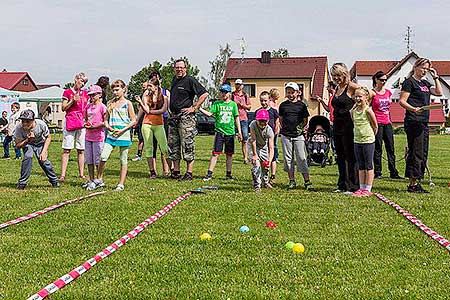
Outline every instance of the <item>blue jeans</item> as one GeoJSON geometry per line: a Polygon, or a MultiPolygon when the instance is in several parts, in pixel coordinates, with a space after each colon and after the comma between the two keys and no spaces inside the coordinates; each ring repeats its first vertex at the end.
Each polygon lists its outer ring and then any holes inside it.
{"type": "Polygon", "coordinates": [[[242,136],[243,141],[247,141],[248,137],[248,132],[249,130],[248,125],[248,121],[246,120],[241,120],[240,123],[241,128],[242,136]]]}
{"type": "MultiPolygon", "coordinates": [[[[3,142],[4,154],[3,158],[10,158],[9,145],[12,141],[12,136],[6,136],[3,142]]],[[[15,152],[15,158],[19,158],[21,157],[21,153],[20,149],[14,148],[15,152]]]]}
{"type": "Polygon", "coordinates": [[[44,162],[40,161],[39,157],[41,154],[43,148],[43,144],[37,145],[28,144],[24,148],[24,157],[22,161],[21,170],[21,174],[17,184],[22,185],[28,185],[28,180],[31,174],[32,168],[33,153],[34,153],[42,169],[45,173],[48,178],[50,183],[54,185],[58,183],[58,179],[51,163],[48,159],[44,162]]]}

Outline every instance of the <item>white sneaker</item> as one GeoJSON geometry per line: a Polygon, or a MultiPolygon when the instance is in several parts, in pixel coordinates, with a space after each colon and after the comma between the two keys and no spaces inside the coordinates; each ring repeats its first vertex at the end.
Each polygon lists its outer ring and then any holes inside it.
{"type": "Polygon", "coordinates": [[[92,191],[96,189],[97,187],[96,183],[93,181],[91,181],[87,184],[86,189],[88,191],[92,191]]]}
{"type": "Polygon", "coordinates": [[[131,160],[134,161],[141,161],[142,159],[142,157],[137,155],[131,160]]]}
{"type": "Polygon", "coordinates": [[[106,186],[102,180],[97,179],[95,180],[94,181],[94,182],[96,186],[96,188],[105,188],[106,186]]]}
{"type": "Polygon", "coordinates": [[[115,189],[115,191],[123,191],[124,189],[124,185],[118,184],[115,189]]]}

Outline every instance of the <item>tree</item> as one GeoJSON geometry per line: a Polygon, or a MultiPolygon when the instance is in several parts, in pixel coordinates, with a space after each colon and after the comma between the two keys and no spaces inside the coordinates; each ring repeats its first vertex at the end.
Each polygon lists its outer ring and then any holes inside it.
{"type": "Polygon", "coordinates": [[[276,58],[284,58],[289,57],[289,53],[287,49],[285,48],[280,48],[277,50],[272,50],[271,55],[271,57],[276,58]]]}
{"type": "Polygon", "coordinates": [[[217,98],[217,92],[222,84],[225,71],[228,60],[231,56],[233,52],[230,45],[227,42],[224,48],[219,44],[219,53],[213,61],[209,61],[212,70],[208,73],[212,83],[212,86],[208,90],[211,99],[217,98]]]}
{"type": "Polygon", "coordinates": [[[74,82],[69,82],[65,84],[63,88],[63,89],[67,89],[75,87],[74,86],[74,82]]]}
{"type": "MultiPolygon", "coordinates": [[[[134,97],[134,95],[142,95],[142,84],[149,79],[149,75],[154,71],[158,71],[161,75],[162,79],[162,87],[166,89],[170,89],[173,77],[175,76],[175,72],[173,67],[176,59],[172,57],[171,58],[166,64],[167,65],[162,65],[157,59],[147,66],[143,67],[142,69],[132,76],[128,85],[128,97],[131,101],[134,97]]],[[[192,66],[189,62],[189,60],[185,57],[180,58],[186,62],[187,74],[194,77],[200,81],[199,75],[200,71],[197,66],[192,66]]]]}

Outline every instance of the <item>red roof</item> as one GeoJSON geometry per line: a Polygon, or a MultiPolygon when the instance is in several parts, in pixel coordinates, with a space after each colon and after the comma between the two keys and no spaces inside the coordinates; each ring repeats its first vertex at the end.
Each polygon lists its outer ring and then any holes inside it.
{"type": "Polygon", "coordinates": [[[10,72],[2,71],[4,72],[0,72],[0,87],[7,88],[5,89],[13,90],[20,81],[27,76],[28,76],[33,85],[36,86],[36,85],[28,74],[27,72],[10,72]]]}
{"type": "Polygon", "coordinates": [[[325,79],[325,75],[327,71],[327,57],[320,57],[300,57],[278,58],[271,58],[270,63],[262,63],[260,58],[231,58],[228,60],[226,70],[224,76],[225,79],[235,79],[239,78],[244,79],[257,79],[308,78],[313,79],[312,85],[313,87],[313,94],[322,96],[323,92],[325,79]]]}
{"type": "MultiPolygon", "coordinates": [[[[399,103],[392,103],[391,107],[390,108],[390,112],[391,122],[394,123],[404,123],[405,109],[401,107],[399,103]]],[[[445,123],[446,120],[442,109],[433,109],[431,110],[430,111],[430,116],[429,123],[445,123]]],[[[435,104],[438,105],[440,104],[435,104]]]]}
{"type": "MultiPolygon", "coordinates": [[[[402,65],[409,57],[413,56],[418,57],[414,52],[412,52],[400,61],[356,61],[350,70],[350,74],[351,78],[355,78],[357,76],[371,76],[378,71],[382,71],[387,74],[391,72],[395,68],[401,67],[398,64],[402,65]]],[[[448,76],[450,75],[450,61],[432,61],[432,65],[437,71],[439,75],[448,76]]]]}

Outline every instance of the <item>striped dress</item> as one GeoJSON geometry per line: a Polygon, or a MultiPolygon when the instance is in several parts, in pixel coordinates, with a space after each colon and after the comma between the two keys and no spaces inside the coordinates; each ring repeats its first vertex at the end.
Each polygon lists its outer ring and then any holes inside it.
{"type": "MultiPolygon", "coordinates": [[[[118,108],[114,107],[110,114],[109,120],[109,124],[112,128],[120,130],[126,127],[131,121],[128,112],[128,100],[123,105],[118,108]]],[[[128,130],[121,135],[122,136],[117,137],[113,135],[113,132],[108,131],[107,137],[105,142],[113,146],[130,146],[132,142],[131,143],[131,139],[130,130],[128,130]]]]}

